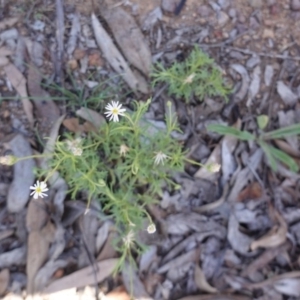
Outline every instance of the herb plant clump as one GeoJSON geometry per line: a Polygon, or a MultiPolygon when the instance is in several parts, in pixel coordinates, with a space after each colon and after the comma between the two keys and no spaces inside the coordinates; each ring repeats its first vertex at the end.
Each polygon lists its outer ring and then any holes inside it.
{"type": "MultiPolygon", "coordinates": [[[[88,204],[93,200],[98,200],[102,206],[102,211],[112,219],[119,234],[119,239],[116,245],[121,254],[120,265],[135,252],[141,251],[143,246],[137,239],[138,232],[145,229],[150,234],[156,232],[156,227],[146,209],[147,205],[154,204],[162,193],[163,187],[167,185],[176,185],[171,179],[170,174],[175,171],[183,171],[185,155],[179,142],[171,138],[171,132],[178,130],[176,119],[169,104],[166,114],[166,130],[157,130],[147,121],[143,117],[148,108],[150,101],[146,103],[135,102],[136,108],[134,112],[128,113],[117,101],[106,106],[106,114],[110,121],[102,126],[96,131],[90,133],[85,137],[79,137],[75,138],[70,136],[63,140],[57,140],[55,144],[55,150],[52,157],[48,162],[52,175],[55,170],[65,179],[69,186],[72,199],[77,197],[78,192],[84,191],[88,196],[88,204]]],[[[49,179],[49,172],[43,172],[38,177],[44,177],[44,182],[49,179]]],[[[37,195],[42,191],[38,190],[37,195]]]]}
{"type": "Polygon", "coordinates": [[[158,63],[152,74],[153,81],[152,82],[154,85],[160,82],[167,83],[169,94],[180,98],[184,98],[187,103],[191,101],[191,96],[193,95],[201,101],[206,97],[219,96],[224,97],[227,101],[227,96],[230,91],[230,89],[224,85],[221,72],[214,63],[213,59],[209,58],[207,54],[201,51],[196,45],[195,47],[185,61],[180,63],[176,62],[169,68],[165,68],[161,63],[158,63]]]}

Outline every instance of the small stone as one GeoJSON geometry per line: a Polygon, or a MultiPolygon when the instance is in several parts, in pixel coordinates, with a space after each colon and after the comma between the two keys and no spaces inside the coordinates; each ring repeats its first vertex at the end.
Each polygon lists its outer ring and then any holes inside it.
{"type": "Polygon", "coordinates": [[[249,3],[251,7],[256,8],[261,8],[263,5],[263,1],[261,0],[248,0],[249,3]]]}
{"type": "Polygon", "coordinates": [[[226,9],[230,6],[231,2],[230,4],[230,0],[218,0],[218,3],[221,8],[225,10],[226,9]]]}
{"type": "Polygon", "coordinates": [[[296,21],[298,21],[300,18],[300,11],[295,11],[291,13],[291,18],[296,21]]]}
{"type": "Polygon", "coordinates": [[[178,5],[179,4],[179,0],[162,0],[162,10],[163,8],[164,12],[173,13],[178,5]]]}
{"type": "Polygon", "coordinates": [[[209,6],[205,5],[201,6],[200,6],[198,10],[198,13],[201,18],[206,18],[213,15],[214,12],[213,11],[209,6]]]}
{"type": "Polygon", "coordinates": [[[290,6],[292,10],[296,11],[300,10],[300,0],[291,0],[291,2],[290,6]]]}
{"type": "Polygon", "coordinates": [[[72,70],[74,70],[78,68],[78,65],[77,60],[73,59],[72,59],[68,61],[67,64],[68,68],[72,70]]]}
{"type": "Polygon", "coordinates": [[[236,9],[232,8],[231,7],[228,13],[228,15],[232,18],[236,18],[237,14],[236,9]]]}
{"type": "Polygon", "coordinates": [[[221,11],[220,12],[218,16],[218,25],[223,26],[229,21],[229,17],[225,12],[221,11]]]}
{"type": "Polygon", "coordinates": [[[260,26],[260,25],[256,18],[254,17],[250,17],[249,27],[254,30],[258,29],[260,26]]]}

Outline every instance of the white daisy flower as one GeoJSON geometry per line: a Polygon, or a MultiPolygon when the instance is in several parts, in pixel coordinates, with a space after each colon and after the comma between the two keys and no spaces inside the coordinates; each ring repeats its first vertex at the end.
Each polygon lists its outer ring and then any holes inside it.
{"type": "Polygon", "coordinates": [[[122,144],[120,147],[120,151],[119,149],[120,156],[125,156],[129,149],[125,144],[122,144]]]}
{"type": "Polygon", "coordinates": [[[152,234],[156,232],[156,228],[155,224],[151,223],[147,228],[147,232],[150,234],[152,234]]]}
{"type": "Polygon", "coordinates": [[[157,154],[153,157],[154,161],[154,164],[158,165],[158,164],[162,163],[163,166],[164,164],[164,160],[170,157],[168,156],[162,152],[160,151],[158,152],[154,152],[157,154]]]}
{"type": "Polygon", "coordinates": [[[127,247],[125,248],[130,248],[131,245],[134,241],[135,234],[134,233],[131,229],[124,238],[123,236],[123,241],[125,246],[127,247]]]}
{"type": "Polygon", "coordinates": [[[31,191],[32,190],[34,191],[29,195],[32,196],[33,194],[34,199],[38,199],[38,197],[44,198],[43,197],[48,195],[44,193],[44,192],[48,191],[47,184],[45,182],[41,182],[37,181],[37,183],[33,186],[30,187],[31,191]]]}
{"type": "Polygon", "coordinates": [[[17,161],[16,157],[15,157],[11,155],[4,155],[6,156],[1,156],[0,159],[0,164],[11,166],[12,165],[17,161]]]}
{"type": "Polygon", "coordinates": [[[76,138],[76,139],[72,141],[68,140],[66,141],[68,150],[75,156],[81,156],[83,151],[81,147],[80,146],[81,141],[82,141],[80,137],[76,138]]]}
{"type": "Polygon", "coordinates": [[[109,111],[105,112],[107,118],[109,118],[109,121],[113,120],[113,122],[118,122],[119,120],[118,116],[120,115],[122,116],[126,110],[127,109],[122,108],[121,109],[122,105],[121,103],[120,105],[118,101],[112,101],[110,105],[110,103],[106,105],[105,109],[109,111]]]}

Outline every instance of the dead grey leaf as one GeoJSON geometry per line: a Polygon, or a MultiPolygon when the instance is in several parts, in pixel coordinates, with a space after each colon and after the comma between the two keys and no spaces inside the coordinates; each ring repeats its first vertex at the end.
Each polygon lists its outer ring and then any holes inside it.
{"type": "Polygon", "coordinates": [[[27,90],[26,85],[26,80],[22,73],[12,64],[9,64],[3,67],[9,80],[21,98],[21,99],[25,113],[29,122],[32,127],[34,123],[33,111],[33,107],[32,104],[28,98],[27,90]]]}
{"type": "Polygon", "coordinates": [[[4,239],[14,234],[15,231],[12,229],[8,229],[6,230],[1,230],[0,233],[0,242],[3,238],[4,239]]]}
{"type": "Polygon", "coordinates": [[[81,232],[81,237],[83,242],[81,247],[80,252],[78,259],[78,267],[81,268],[86,266],[90,264],[90,254],[93,258],[94,257],[96,250],[96,236],[98,229],[99,224],[98,219],[99,218],[90,212],[92,211],[88,210],[85,214],[81,216],[79,220],[79,224],[81,232]]]}
{"type": "Polygon", "coordinates": [[[111,275],[118,262],[118,259],[108,259],[97,263],[95,267],[97,271],[94,275],[94,271],[91,266],[84,268],[64,277],[53,282],[47,287],[43,291],[43,293],[48,294],[54,293],[58,291],[72,288],[77,286],[77,288],[95,284],[95,277],[97,280],[97,282],[101,282],[109,276],[111,275]]]}
{"type": "Polygon", "coordinates": [[[254,175],[253,174],[253,170],[255,170],[260,166],[262,157],[263,157],[263,153],[261,149],[257,149],[248,160],[248,166],[243,169],[235,174],[235,181],[233,186],[228,196],[227,200],[229,203],[233,203],[237,201],[238,197],[239,194],[242,190],[247,184],[249,180],[253,180],[254,175]]]}
{"type": "Polygon", "coordinates": [[[49,260],[37,273],[34,280],[34,290],[36,291],[40,291],[44,289],[49,282],[50,282],[51,278],[56,271],[61,268],[65,268],[68,264],[70,262],[66,259],[62,260],[63,259],[55,261],[53,260],[49,260]]]}
{"type": "Polygon", "coordinates": [[[253,99],[255,98],[259,91],[260,85],[260,81],[261,69],[259,65],[255,67],[252,74],[252,80],[249,87],[248,94],[248,99],[246,104],[248,107],[252,105],[253,99]]]}
{"type": "Polygon", "coordinates": [[[78,13],[74,13],[72,16],[72,25],[71,30],[69,34],[69,38],[67,44],[67,52],[70,57],[73,53],[77,45],[77,39],[80,33],[81,25],[80,27],[80,22],[79,18],[78,13]]]}
{"type": "Polygon", "coordinates": [[[218,290],[210,285],[207,281],[203,272],[199,266],[200,265],[196,264],[195,267],[194,279],[197,287],[200,289],[198,290],[204,291],[210,293],[217,293],[218,291],[218,290]]]}
{"type": "Polygon", "coordinates": [[[0,47],[0,56],[11,56],[13,53],[11,50],[6,47],[0,47]]]}
{"type": "Polygon", "coordinates": [[[127,60],[134,66],[141,71],[148,77],[150,75],[151,67],[151,53],[150,49],[145,40],[145,38],[142,33],[135,21],[133,17],[120,7],[116,7],[111,9],[103,10],[102,16],[106,21],[111,29],[115,39],[127,60]]]}
{"type": "Polygon", "coordinates": [[[285,278],[287,279],[282,279],[275,282],[273,286],[279,292],[285,295],[291,296],[294,297],[300,297],[300,279],[298,278],[285,278]]]}
{"type": "MultiPolygon", "coordinates": [[[[219,176],[218,172],[213,172],[209,171],[206,167],[201,167],[194,175],[195,178],[201,178],[206,179],[213,182],[216,181],[219,176]]],[[[220,144],[215,147],[205,164],[207,166],[211,164],[221,164],[221,148],[220,144]]]]}
{"type": "Polygon", "coordinates": [[[252,242],[250,247],[252,251],[257,249],[260,247],[265,248],[269,248],[276,247],[284,243],[285,242],[288,229],[287,225],[282,216],[275,210],[274,212],[277,219],[279,223],[279,227],[273,227],[269,233],[255,241],[252,242]]]}
{"type": "Polygon", "coordinates": [[[42,133],[41,135],[44,137],[49,135],[50,130],[54,123],[58,120],[60,116],[60,112],[58,106],[52,101],[50,96],[47,92],[42,89],[40,85],[42,80],[41,74],[40,74],[38,69],[31,64],[30,63],[28,74],[28,89],[30,96],[34,98],[33,102],[37,111],[37,117],[42,133]]]}
{"type": "Polygon", "coordinates": [[[14,17],[10,18],[7,18],[1,21],[0,24],[0,31],[4,30],[5,28],[14,26],[19,20],[19,17],[14,17]]]}
{"type": "Polygon", "coordinates": [[[113,227],[113,223],[111,221],[107,221],[103,223],[103,224],[98,230],[96,238],[96,253],[100,253],[99,252],[103,246],[107,239],[110,229],[111,228],[113,227]]]}
{"type": "Polygon", "coordinates": [[[149,92],[140,89],[138,79],[136,78],[123,57],[117,48],[116,48],[108,34],[104,29],[99,21],[93,13],[91,17],[92,21],[92,25],[97,43],[101,49],[104,55],[107,60],[117,73],[121,75],[128,85],[134,90],[139,90],[144,93],[149,92]]]}
{"type": "Polygon", "coordinates": [[[242,101],[245,97],[249,88],[250,80],[248,73],[244,66],[243,66],[239,64],[234,64],[230,66],[233,70],[240,74],[242,78],[242,82],[241,86],[239,90],[235,95],[235,102],[237,103],[242,101]]]}
{"type": "Polygon", "coordinates": [[[16,266],[25,265],[26,259],[26,247],[22,247],[0,254],[0,267],[1,269],[13,266],[14,265],[16,266]]]}
{"type": "Polygon", "coordinates": [[[264,78],[265,84],[267,87],[270,86],[274,75],[274,69],[272,65],[267,65],[265,69],[264,78]]]}
{"type": "Polygon", "coordinates": [[[6,41],[11,39],[13,40],[17,40],[19,35],[18,30],[16,28],[12,28],[1,32],[0,35],[0,46],[6,41]]]}
{"type": "Polygon", "coordinates": [[[8,58],[4,56],[0,56],[0,67],[4,67],[9,64],[10,64],[10,62],[8,58]]]}
{"type": "Polygon", "coordinates": [[[48,254],[49,246],[53,239],[53,226],[49,221],[46,226],[40,230],[30,232],[28,238],[27,262],[26,264],[27,284],[26,290],[29,295],[35,292],[34,287],[34,283],[35,277],[38,271],[45,262],[47,258],[48,254]]]}
{"type": "Polygon", "coordinates": [[[30,56],[31,61],[33,62],[35,66],[40,67],[43,65],[44,61],[44,49],[41,43],[37,42],[38,41],[33,41],[29,38],[28,37],[24,37],[24,41],[28,52],[30,56]]]}
{"type": "Polygon", "coordinates": [[[10,273],[9,269],[4,269],[0,271],[0,296],[2,296],[5,292],[7,289],[9,285],[10,277],[10,273]]]}
{"type": "MultiPolygon", "coordinates": [[[[28,201],[30,193],[29,187],[33,184],[35,177],[33,171],[35,166],[35,162],[32,157],[24,160],[21,160],[15,163],[13,167],[14,171],[14,178],[9,188],[7,200],[7,207],[10,212],[16,213],[22,211],[28,201]]],[[[5,147],[12,150],[14,156],[22,158],[23,157],[31,156],[32,152],[31,147],[29,143],[22,135],[19,134],[14,136],[11,140],[4,144],[5,147]]]]}
{"type": "MultiPolygon", "coordinates": [[[[279,122],[280,128],[288,126],[293,125],[296,123],[295,120],[295,111],[291,110],[289,110],[285,112],[283,111],[278,111],[277,115],[278,115],[279,122]]],[[[296,135],[292,136],[289,136],[285,137],[285,139],[289,144],[291,146],[293,150],[298,151],[299,149],[299,143],[298,136],[296,135]]]]}
{"type": "Polygon", "coordinates": [[[166,263],[160,267],[157,271],[158,274],[160,274],[164,273],[168,271],[172,268],[176,268],[180,266],[189,262],[193,262],[200,258],[196,256],[200,253],[199,252],[198,249],[194,249],[192,250],[187,252],[166,263]]]}
{"type": "Polygon", "coordinates": [[[91,109],[85,107],[81,107],[80,109],[76,111],[76,115],[82,118],[87,121],[91,122],[97,129],[103,125],[106,124],[106,121],[104,117],[97,112],[91,109]]]}
{"type": "Polygon", "coordinates": [[[248,255],[250,250],[250,246],[253,241],[253,239],[246,235],[242,233],[239,229],[239,224],[234,214],[231,214],[229,218],[228,227],[228,231],[227,238],[233,249],[239,253],[240,254],[244,255],[248,255]]]}
{"type": "Polygon", "coordinates": [[[152,296],[151,298],[146,291],[144,286],[140,279],[137,275],[133,266],[128,264],[129,263],[125,263],[125,265],[123,269],[122,270],[122,279],[127,291],[130,295],[132,295],[135,300],[141,299],[146,300],[152,300],[152,296]]]}
{"type": "Polygon", "coordinates": [[[297,103],[298,97],[297,95],[293,93],[289,86],[288,86],[282,81],[278,81],[277,84],[277,91],[283,101],[286,105],[291,106],[295,105],[297,103]]]}
{"type": "Polygon", "coordinates": [[[45,226],[45,225],[48,221],[48,215],[45,201],[41,198],[36,199],[32,198],[30,202],[29,203],[26,216],[26,227],[28,232],[34,231],[38,231],[45,226]]]}
{"type": "Polygon", "coordinates": [[[139,264],[139,272],[142,273],[148,271],[148,270],[151,265],[157,258],[157,246],[151,245],[153,246],[149,246],[147,249],[141,256],[139,264]]]}
{"type": "Polygon", "coordinates": [[[25,71],[25,64],[26,46],[24,40],[22,36],[19,36],[19,37],[17,41],[17,45],[14,58],[14,64],[18,70],[22,73],[25,71]]]}
{"type": "Polygon", "coordinates": [[[150,12],[146,17],[143,22],[143,26],[142,27],[144,31],[150,30],[159,20],[162,20],[163,16],[163,14],[160,6],[158,6],[150,12]]]}

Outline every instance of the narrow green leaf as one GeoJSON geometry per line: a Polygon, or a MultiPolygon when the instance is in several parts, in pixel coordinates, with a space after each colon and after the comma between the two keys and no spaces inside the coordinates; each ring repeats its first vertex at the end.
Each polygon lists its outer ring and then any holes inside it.
{"type": "Polygon", "coordinates": [[[247,140],[245,141],[255,140],[255,136],[252,134],[246,131],[242,131],[238,129],[232,127],[216,124],[212,124],[207,126],[207,129],[210,131],[216,132],[223,135],[228,135],[233,136],[241,140],[247,140]]]}
{"type": "Polygon", "coordinates": [[[298,172],[299,170],[299,168],[295,160],[287,154],[284,152],[274,147],[270,146],[269,145],[270,152],[275,158],[283,163],[288,166],[290,170],[294,172],[298,172]]]}
{"type": "Polygon", "coordinates": [[[275,130],[265,133],[262,136],[263,139],[272,139],[283,138],[289,136],[296,135],[300,134],[300,122],[299,124],[295,124],[290,126],[285,127],[275,130]]]}
{"type": "Polygon", "coordinates": [[[268,160],[269,160],[270,165],[272,170],[275,172],[277,171],[277,163],[274,157],[271,152],[270,147],[269,145],[261,141],[258,142],[261,147],[266,155],[268,160]]]}
{"type": "Polygon", "coordinates": [[[269,117],[266,115],[261,115],[257,117],[257,121],[258,125],[261,130],[265,129],[265,128],[267,125],[269,121],[269,117]]]}

